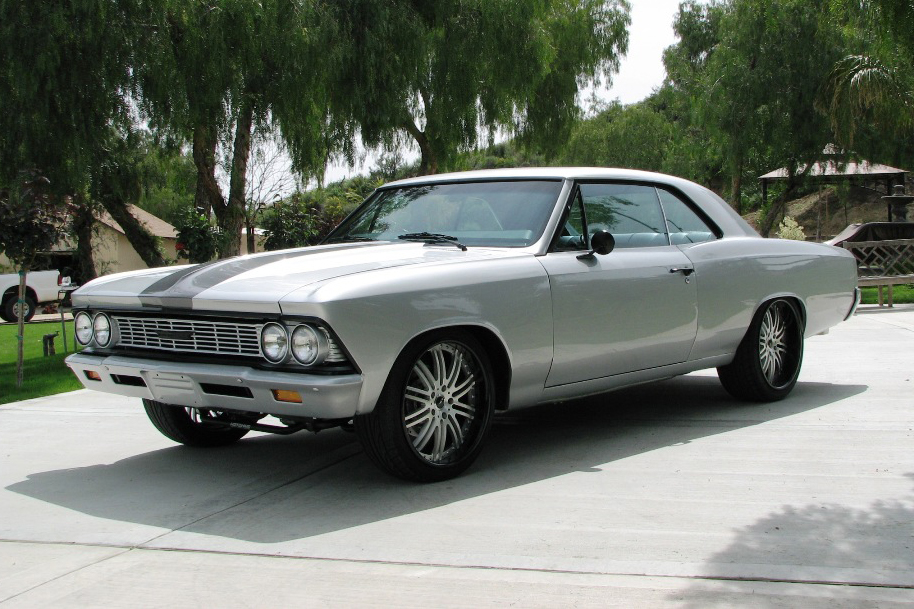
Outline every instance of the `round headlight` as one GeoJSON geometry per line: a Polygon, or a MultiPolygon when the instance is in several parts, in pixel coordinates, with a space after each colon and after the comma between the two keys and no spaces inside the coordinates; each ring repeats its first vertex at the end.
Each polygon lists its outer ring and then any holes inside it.
{"type": "Polygon", "coordinates": [[[96,343],[102,347],[108,346],[111,340],[111,322],[107,315],[103,314],[97,314],[94,319],[93,328],[96,343]]]}
{"type": "Polygon", "coordinates": [[[288,347],[289,339],[286,329],[283,325],[276,323],[268,323],[263,328],[261,332],[261,347],[264,357],[272,363],[278,363],[284,360],[288,353],[288,347]]]}
{"type": "Polygon", "coordinates": [[[91,342],[93,335],[93,323],[92,318],[87,312],[78,312],[74,319],[75,336],[77,341],[82,345],[87,345],[91,342]]]}
{"type": "Polygon", "coordinates": [[[304,365],[311,365],[317,363],[325,356],[326,350],[326,340],[320,332],[311,326],[302,324],[296,327],[292,334],[291,340],[292,344],[291,350],[293,355],[298,362],[304,365]]]}

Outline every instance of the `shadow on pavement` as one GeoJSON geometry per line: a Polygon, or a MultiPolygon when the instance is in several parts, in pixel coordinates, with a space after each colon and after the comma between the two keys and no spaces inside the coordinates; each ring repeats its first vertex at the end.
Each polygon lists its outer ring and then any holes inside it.
{"type": "Polygon", "coordinates": [[[396,480],[378,471],[363,455],[353,435],[337,430],[311,435],[254,437],[222,449],[195,449],[179,446],[142,454],[109,464],[35,473],[26,480],[7,487],[10,491],[97,517],[261,543],[273,543],[310,537],[413,513],[574,472],[598,471],[601,466],[619,459],[809,411],[863,392],[866,386],[800,382],[788,400],[771,404],[748,404],[735,401],[722,391],[716,376],[691,375],[572,402],[542,406],[500,416],[494,425],[486,448],[475,465],[459,479],[421,486],[396,480]]]}
{"type": "MultiPolygon", "coordinates": [[[[834,504],[810,504],[802,506],[785,506],[739,531],[730,546],[710,558],[705,567],[707,578],[733,576],[733,565],[752,565],[755,571],[766,570],[772,579],[788,582],[842,583],[840,598],[847,606],[860,606],[876,586],[910,589],[914,586],[914,495],[900,500],[876,501],[864,509],[834,504]],[[867,579],[860,578],[865,572],[867,579]]],[[[695,586],[683,593],[676,593],[675,599],[684,602],[686,607],[731,607],[734,598],[753,598],[753,607],[784,607],[784,597],[761,594],[758,579],[723,581],[711,595],[705,586],[695,586]]],[[[802,601],[804,607],[833,607],[836,599],[824,597],[817,599],[809,598],[802,601]]],[[[905,475],[914,481],[914,473],[905,475]]]]}

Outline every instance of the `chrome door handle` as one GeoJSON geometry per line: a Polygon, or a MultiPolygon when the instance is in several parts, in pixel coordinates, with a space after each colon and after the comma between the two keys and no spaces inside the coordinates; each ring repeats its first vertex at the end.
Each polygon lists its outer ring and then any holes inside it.
{"type": "Polygon", "coordinates": [[[687,277],[693,273],[694,273],[694,268],[690,267],[677,267],[670,269],[670,273],[675,273],[679,272],[683,274],[683,275],[687,277]]]}

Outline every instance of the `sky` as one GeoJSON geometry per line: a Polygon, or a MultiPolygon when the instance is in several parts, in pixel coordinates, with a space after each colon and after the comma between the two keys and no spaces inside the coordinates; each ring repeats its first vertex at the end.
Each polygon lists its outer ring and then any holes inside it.
{"type": "MultiPolygon", "coordinates": [[[[603,86],[597,90],[597,97],[607,102],[617,99],[625,105],[641,101],[661,85],[665,75],[662,59],[663,50],[676,42],[672,26],[673,20],[681,0],[631,0],[631,24],[629,30],[629,49],[627,55],[622,59],[619,72],[614,76],[610,87],[603,86]]],[[[325,184],[368,172],[377,158],[369,154],[364,163],[353,168],[342,164],[329,166],[325,174],[325,184]]],[[[404,158],[410,162],[418,157],[418,151],[406,151],[404,158]]],[[[585,92],[582,96],[582,103],[586,103],[591,93],[585,92]]]]}

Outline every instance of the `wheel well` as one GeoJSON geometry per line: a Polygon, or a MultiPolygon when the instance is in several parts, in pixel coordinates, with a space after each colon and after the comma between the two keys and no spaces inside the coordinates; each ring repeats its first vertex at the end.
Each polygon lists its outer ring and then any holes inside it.
{"type": "MultiPolygon", "coordinates": [[[[18,293],[18,285],[7,289],[0,298],[0,302],[4,302],[9,298],[16,297],[18,293]]],[[[32,288],[27,286],[26,289],[26,296],[31,298],[37,302],[37,295],[32,288]]]]}
{"type": "Polygon", "coordinates": [[[430,330],[413,338],[409,344],[419,341],[429,334],[446,330],[462,330],[468,332],[481,343],[489,357],[495,378],[496,391],[495,410],[504,410],[508,409],[512,371],[507,351],[501,339],[493,332],[486,327],[471,325],[463,325],[461,326],[447,326],[430,330]]]}
{"type": "Polygon", "coordinates": [[[799,297],[791,295],[780,295],[770,297],[761,302],[756,311],[755,315],[771,302],[777,300],[785,300],[791,302],[795,307],[799,314],[802,328],[805,331],[807,317],[807,313],[803,302],[799,297]]]}

